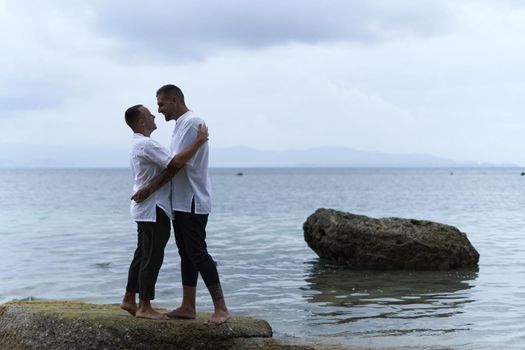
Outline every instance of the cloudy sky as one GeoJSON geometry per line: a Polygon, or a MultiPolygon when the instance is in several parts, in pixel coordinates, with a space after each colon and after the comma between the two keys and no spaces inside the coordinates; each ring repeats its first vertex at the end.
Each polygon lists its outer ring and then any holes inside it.
{"type": "MultiPolygon", "coordinates": [[[[130,105],[141,103],[155,110],[155,89],[166,83],[174,83],[185,91],[188,106],[202,116],[210,126],[212,147],[247,146],[263,150],[304,149],[321,146],[338,146],[370,151],[397,153],[425,153],[457,160],[525,164],[525,63],[525,6],[522,1],[414,0],[353,1],[349,0],[182,1],[154,0],[147,1],[0,0],[0,146],[57,146],[73,149],[127,150],[131,134],[123,119],[123,112],[130,105]]],[[[154,137],[167,145],[173,125],[159,116],[154,137]]]]}

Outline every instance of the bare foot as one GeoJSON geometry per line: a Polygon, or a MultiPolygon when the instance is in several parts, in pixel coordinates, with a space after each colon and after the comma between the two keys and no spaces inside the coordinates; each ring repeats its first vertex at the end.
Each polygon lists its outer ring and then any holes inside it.
{"type": "Polygon", "coordinates": [[[186,308],[182,307],[180,307],[171,311],[165,314],[170,318],[191,319],[195,319],[196,314],[194,309],[186,308]]]}
{"type": "Polygon", "coordinates": [[[157,320],[169,320],[169,318],[164,314],[158,312],[153,309],[149,309],[143,310],[138,309],[136,312],[136,317],[139,318],[143,318],[157,320]]]}
{"type": "Polygon", "coordinates": [[[216,310],[212,316],[206,321],[203,323],[207,325],[212,325],[216,326],[225,323],[231,316],[231,314],[226,310],[216,310]]]}
{"type": "Polygon", "coordinates": [[[124,301],[120,304],[120,308],[126,311],[132,315],[135,316],[137,311],[137,306],[135,302],[124,302],[124,301]]]}

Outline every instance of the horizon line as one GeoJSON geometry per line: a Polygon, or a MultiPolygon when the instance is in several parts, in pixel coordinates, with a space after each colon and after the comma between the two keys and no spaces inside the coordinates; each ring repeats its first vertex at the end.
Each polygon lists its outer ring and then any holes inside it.
{"type": "MultiPolygon", "coordinates": [[[[401,165],[395,166],[391,166],[387,165],[383,166],[292,166],[294,165],[286,166],[209,166],[209,169],[290,169],[518,169],[525,168],[524,166],[514,164],[508,165],[492,165],[473,165],[435,166],[405,166],[401,165]]],[[[59,166],[49,167],[35,166],[37,167],[28,166],[4,167],[0,166],[0,170],[93,170],[97,169],[110,170],[117,170],[130,169],[129,166],[59,166]]]]}

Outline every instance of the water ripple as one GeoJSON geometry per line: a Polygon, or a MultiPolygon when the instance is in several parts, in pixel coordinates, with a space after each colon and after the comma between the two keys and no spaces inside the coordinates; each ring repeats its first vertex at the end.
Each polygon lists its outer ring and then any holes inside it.
{"type": "MultiPolygon", "coordinates": [[[[522,213],[525,206],[525,185],[513,169],[456,169],[453,177],[445,170],[397,169],[264,169],[242,170],[247,176],[237,177],[233,169],[213,171],[214,209],[208,224],[208,246],[218,265],[228,303],[235,314],[265,318],[271,323],[277,337],[365,347],[424,347],[430,349],[523,349],[525,342],[525,328],[521,322],[525,309],[525,295],[521,282],[525,273],[525,220],[522,213]],[[443,272],[377,271],[354,271],[321,262],[303,241],[302,223],[318,207],[329,207],[377,217],[397,216],[431,220],[452,224],[464,231],[481,254],[480,269],[443,272]]],[[[128,268],[136,242],[136,228],[129,218],[128,207],[131,177],[127,170],[30,170],[0,171],[0,197],[10,199],[0,203],[0,235],[5,243],[0,246],[0,302],[24,298],[69,299],[103,303],[118,303],[124,290],[128,268]]],[[[156,303],[165,307],[175,306],[181,298],[180,265],[173,237],[166,248],[165,262],[159,276],[156,303]]],[[[199,309],[210,311],[213,303],[200,279],[198,289],[199,309]]]]}

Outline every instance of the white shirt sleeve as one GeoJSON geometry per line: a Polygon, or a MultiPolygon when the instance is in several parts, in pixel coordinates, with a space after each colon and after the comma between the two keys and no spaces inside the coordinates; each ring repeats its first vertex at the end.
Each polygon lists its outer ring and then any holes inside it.
{"type": "MultiPolygon", "coordinates": [[[[180,146],[180,150],[184,149],[191,145],[196,140],[198,132],[198,128],[199,124],[205,123],[201,119],[193,118],[191,122],[186,127],[183,131],[181,137],[180,146]]],[[[186,165],[190,166],[194,166],[196,155],[201,151],[202,145],[194,156],[187,162],[186,161],[186,165]]],[[[173,154],[174,157],[177,154],[173,154]]]]}
{"type": "Polygon", "coordinates": [[[164,168],[167,168],[172,158],[171,153],[169,150],[153,139],[149,139],[145,144],[144,149],[144,157],[149,160],[158,165],[164,168]]]}

